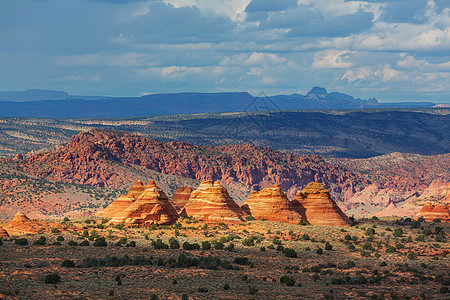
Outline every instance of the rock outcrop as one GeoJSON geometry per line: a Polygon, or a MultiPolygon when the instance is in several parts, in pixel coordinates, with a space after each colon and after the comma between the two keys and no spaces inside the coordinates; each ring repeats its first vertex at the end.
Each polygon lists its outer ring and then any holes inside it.
{"type": "Polygon", "coordinates": [[[277,185],[273,185],[272,187],[264,189],[258,192],[254,190],[246,202],[242,205],[242,209],[247,213],[252,215],[252,217],[258,220],[264,220],[282,222],[286,223],[297,224],[303,219],[299,212],[296,211],[283,189],[277,185]]]}
{"type": "Polygon", "coordinates": [[[145,191],[146,187],[147,186],[144,186],[141,180],[137,180],[133,186],[129,189],[128,194],[132,194],[136,200],[140,195],[145,191]]]}
{"type": "Polygon", "coordinates": [[[127,208],[134,202],[136,201],[136,199],[133,193],[129,192],[127,195],[123,195],[121,196],[104,209],[98,212],[97,211],[97,216],[101,217],[110,218],[114,218],[121,217],[124,213],[127,208]]]}
{"type": "Polygon", "coordinates": [[[19,211],[18,211],[12,220],[4,226],[3,227],[7,232],[10,236],[15,235],[32,234],[37,233],[40,227],[39,225],[29,219],[23,212],[19,211]]]}
{"type": "Polygon", "coordinates": [[[190,197],[183,209],[187,215],[194,218],[194,219],[208,223],[239,223],[243,221],[247,215],[235,201],[231,197],[226,190],[218,181],[214,182],[210,180],[202,182],[197,189],[192,192],[190,197]]]}
{"type": "Polygon", "coordinates": [[[179,217],[177,212],[170,202],[170,201],[164,191],[157,186],[153,180],[146,187],[145,191],[141,194],[137,200],[132,203],[125,209],[123,213],[116,217],[113,217],[112,222],[121,222],[130,225],[150,226],[154,224],[159,225],[170,225],[175,223],[179,217]]]}
{"type": "Polygon", "coordinates": [[[431,203],[427,202],[423,206],[419,213],[416,215],[415,219],[417,219],[421,217],[426,221],[432,221],[435,219],[439,219],[443,222],[450,222],[450,211],[446,204],[442,203],[436,206],[431,203]]]}
{"type": "Polygon", "coordinates": [[[9,235],[7,231],[1,227],[0,228],[0,238],[9,238],[9,235]]]}
{"type": "Polygon", "coordinates": [[[177,211],[181,211],[186,204],[193,190],[191,187],[179,187],[175,193],[172,199],[172,202],[177,211]]]}
{"type": "Polygon", "coordinates": [[[310,224],[317,225],[337,226],[342,227],[347,226],[351,226],[352,222],[342,211],[336,203],[331,197],[329,191],[324,186],[324,185],[318,182],[309,182],[305,188],[297,193],[293,201],[293,205],[297,209],[299,213],[304,213],[306,219],[310,224]]]}

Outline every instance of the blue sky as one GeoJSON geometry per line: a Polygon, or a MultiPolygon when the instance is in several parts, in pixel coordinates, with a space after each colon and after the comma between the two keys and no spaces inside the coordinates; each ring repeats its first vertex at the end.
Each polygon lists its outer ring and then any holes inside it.
{"type": "Polygon", "coordinates": [[[74,94],[124,96],[135,96],[151,93],[194,91],[202,92],[245,91],[255,94],[262,92],[270,95],[279,94],[306,93],[314,84],[325,87],[330,91],[341,91],[362,98],[375,97],[383,101],[412,101],[429,100],[450,104],[450,5],[448,0],[276,0],[170,0],[162,1],[86,0],[1,0],[0,5],[0,91],[24,90],[35,88],[61,90],[74,94]]]}

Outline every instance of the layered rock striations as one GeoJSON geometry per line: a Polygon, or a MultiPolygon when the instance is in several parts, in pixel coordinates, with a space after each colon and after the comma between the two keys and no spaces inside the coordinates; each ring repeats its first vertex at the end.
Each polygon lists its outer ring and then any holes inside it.
{"type": "Polygon", "coordinates": [[[293,201],[292,200],[294,206],[299,212],[304,214],[308,222],[314,225],[338,226],[342,227],[347,226],[351,226],[352,224],[351,220],[345,215],[336,203],[331,197],[329,191],[324,186],[324,185],[318,182],[310,182],[302,191],[298,191],[293,201]]]}
{"type": "Polygon", "coordinates": [[[303,219],[300,213],[296,211],[283,189],[277,185],[273,185],[272,187],[264,189],[258,192],[254,190],[247,201],[243,204],[242,208],[246,213],[251,214],[253,218],[260,220],[267,219],[265,220],[296,224],[303,219]]]}
{"type": "Polygon", "coordinates": [[[235,201],[231,197],[226,190],[218,181],[214,182],[212,180],[208,180],[202,182],[197,189],[192,192],[183,210],[188,216],[200,221],[208,223],[239,223],[243,221],[247,215],[235,201]]]}
{"type": "Polygon", "coordinates": [[[124,211],[134,202],[136,201],[134,194],[130,192],[126,195],[121,196],[104,209],[98,212],[97,211],[97,216],[101,217],[112,218],[116,218],[122,215],[123,215],[124,211]]]}
{"type": "Polygon", "coordinates": [[[37,233],[40,227],[37,223],[30,220],[22,211],[18,211],[12,220],[4,226],[3,227],[11,237],[11,235],[15,235],[32,234],[37,233]]]}
{"type": "Polygon", "coordinates": [[[0,238],[8,238],[9,236],[8,232],[4,229],[1,227],[0,228],[0,238]]]}
{"type": "Polygon", "coordinates": [[[450,211],[446,204],[442,203],[436,206],[431,203],[427,202],[423,206],[419,213],[416,215],[415,219],[417,219],[421,217],[426,221],[432,221],[436,219],[440,219],[443,222],[450,222],[450,211]]]}
{"type": "Polygon", "coordinates": [[[170,225],[175,223],[179,217],[177,212],[171,203],[164,191],[157,186],[153,180],[146,187],[145,191],[141,194],[137,200],[132,203],[119,215],[112,218],[111,222],[121,222],[130,225],[150,226],[154,224],[159,225],[170,225]]]}
{"type": "Polygon", "coordinates": [[[181,211],[186,204],[193,190],[191,187],[179,187],[175,193],[172,199],[172,202],[177,211],[181,211]]]}

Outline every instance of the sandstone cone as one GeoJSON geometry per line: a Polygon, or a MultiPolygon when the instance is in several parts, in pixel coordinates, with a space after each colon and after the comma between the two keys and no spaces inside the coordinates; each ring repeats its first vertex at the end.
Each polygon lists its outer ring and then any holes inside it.
{"type": "Polygon", "coordinates": [[[19,211],[18,211],[12,220],[4,226],[3,227],[8,233],[10,235],[20,235],[25,234],[36,233],[38,230],[38,226],[27,217],[23,212],[19,211]]]}
{"type": "Polygon", "coordinates": [[[4,229],[1,227],[0,228],[0,238],[8,238],[9,236],[8,232],[4,229]]]}
{"type": "Polygon", "coordinates": [[[140,195],[144,192],[146,188],[143,184],[141,180],[137,180],[133,186],[129,189],[128,194],[130,194],[131,193],[134,197],[135,199],[139,198],[140,195]]]}
{"type": "Polygon", "coordinates": [[[121,222],[132,225],[141,225],[146,226],[155,224],[158,225],[170,225],[175,223],[178,218],[178,214],[166,195],[163,190],[156,186],[157,185],[152,180],[145,190],[138,199],[131,204],[128,208],[126,208],[123,214],[112,219],[113,222],[121,222]]]}
{"type": "Polygon", "coordinates": [[[352,222],[342,211],[336,203],[331,197],[329,191],[324,186],[324,185],[318,182],[310,182],[302,191],[298,191],[293,201],[296,201],[294,207],[305,209],[304,213],[308,222],[314,225],[318,225],[337,226],[341,227],[346,226],[351,226],[352,222]]]}
{"type": "Polygon", "coordinates": [[[127,195],[123,195],[114,201],[107,207],[101,211],[97,212],[97,216],[109,218],[119,217],[123,215],[126,209],[136,200],[132,192],[130,191],[127,195]]]}
{"type": "Polygon", "coordinates": [[[180,212],[186,204],[193,190],[191,187],[179,187],[174,195],[172,199],[172,202],[175,208],[180,212]]]}
{"type": "Polygon", "coordinates": [[[415,219],[422,217],[427,221],[432,221],[435,219],[439,219],[443,222],[449,222],[450,220],[450,211],[448,207],[444,204],[443,203],[436,206],[435,206],[431,203],[425,203],[420,212],[416,215],[415,219]]]}
{"type": "Polygon", "coordinates": [[[201,221],[211,223],[218,223],[222,222],[227,223],[238,223],[243,221],[246,216],[246,214],[240,207],[231,197],[223,186],[218,181],[214,182],[210,180],[201,183],[197,189],[192,192],[190,197],[184,208],[187,215],[201,221]]]}
{"type": "Polygon", "coordinates": [[[302,217],[294,208],[283,189],[277,185],[272,186],[272,187],[264,189],[259,192],[253,191],[248,199],[242,207],[245,212],[252,215],[255,219],[259,220],[266,219],[270,221],[274,221],[294,224],[298,224],[302,217]]]}

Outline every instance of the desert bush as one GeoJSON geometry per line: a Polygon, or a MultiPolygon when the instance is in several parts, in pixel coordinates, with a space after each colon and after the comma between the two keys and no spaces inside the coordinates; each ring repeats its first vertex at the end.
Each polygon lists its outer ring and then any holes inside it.
{"type": "Polygon", "coordinates": [[[247,257],[235,257],[233,261],[233,263],[241,265],[249,265],[250,263],[247,257]]]}
{"type": "Polygon", "coordinates": [[[332,250],[332,245],[328,242],[326,242],[325,246],[325,250],[329,250],[328,251],[332,250]]]}
{"type": "Polygon", "coordinates": [[[1,238],[0,240],[0,246],[4,245],[3,244],[3,240],[1,238]]]}
{"type": "Polygon", "coordinates": [[[223,289],[226,290],[230,289],[230,286],[227,282],[225,285],[224,283],[223,289]]]}
{"type": "Polygon", "coordinates": [[[350,234],[346,234],[348,235],[345,235],[345,240],[350,241],[352,238],[350,234]]]}
{"type": "Polygon", "coordinates": [[[208,292],[208,289],[204,287],[200,287],[196,290],[199,292],[203,292],[204,293],[208,292]]]}
{"type": "Polygon", "coordinates": [[[319,247],[318,249],[317,247],[316,253],[320,255],[323,254],[323,250],[319,247]]]}
{"type": "Polygon", "coordinates": [[[365,234],[369,236],[373,236],[375,234],[375,230],[372,228],[368,228],[367,230],[366,228],[365,234]]]}
{"type": "Polygon", "coordinates": [[[58,236],[56,240],[59,242],[61,242],[65,240],[63,236],[58,236]]]}
{"type": "Polygon", "coordinates": [[[154,248],[155,249],[169,249],[169,245],[164,243],[163,242],[161,239],[157,239],[156,241],[152,241],[151,244],[154,248]]]}
{"type": "Polygon", "coordinates": [[[278,238],[274,237],[272,241],[273,244],[276,245],[282,245],[281,239],[280,241],[278,238]]]}
{"type": "Polygon", "coordinates": [[[73,261],[69,260],[64,260],[61,265],[62,267],[71,268],[75,267],[75,263],[73,261]]]}
{"type": "Polygon", "coordinates": [[[305,240],[310,240],[310,239],[309,235],[305,233],[305,234],[302,235],[302,239],[305,240]]]}
{"type": "Polygon", "coordinates": [[[127,243],[126,247],[136,247],[136,242],[134,241],[129,241],[131,242],[127,243]]]}
{"type": "Polygon", "coordinates": [[[25,238],[19,238],[21,239],[16,239],[15,242],[16,245],[27,245],[29,244],[27,239],[25,238]]]}
{"type": "Polygon", "coordinates": [[[179,244],[178,240],[177,240],[173,237],[172,236],[169,240],[169,243],[170,249],[178,249],[180,248],[180,244],[179,244]]]}
{"type": "Polygon", "coordinates": [[[46,238],[45,236],[41,236],[40,238],[33,243],[33,245],[45,245],[46,243],[46,238]]]}
{"type": "Polygon", "coordinates": [[[189,296],[187,294],[183,294],[182,296],[182,300],[189,300],[189,296]]]}
{"type": "Polygon", "coordinates": [[[52,228],[51,231],[51,233],[55,234],[59,233],[59,232],[58,228],[52,228]]]}
{"type": "Polygon", "coordinates": [[[219,250],[220,250],[224,248],[224,246],[223,242],[219,241],[213,241],[213,243],[214,249],[219,250]]]}
{"type": "Polygon", "coordinates": [[[74,241],[69,241],[68,244],[70,246],[78,246],[78,243],[74,241]]]}
{"type": "Polygon", "coordinates": [[[255,244],[255,242],[257,238],[254,236],[250,236],[246,238],[245,238],[242,242],[243,245],[249,247],[254,246],[255,244]]]}
{"type": "Polygon", "coordinates": [[[184,250],[199,250],[200,248],[199,244],[197,243],[192,243],[192,244],[186,241],[186,242],[182,243],[184,244],[182,245],[184,250]]]}
{"type": "Polygon", "coordinates": [[[230,243],[229,245],[225,247],[225,251],[226,250],[230,252],[234,251],[235,249],[235,247],[233,243],[230,243]]]}
{"type": "Polygon", "coordinates": [[[445,294],[449,293],[449,291],[448,287],[444,286],[440,288],[440,292],[441,294],[445,294]]]}
{"type": "Polygon", "coordinates": [[[127,242],[127,237],[121,237],[118,242],[117,241],[115,245],[118,246],[122,246],[126,244],[127,242]]]}
{"type": "Polygon", "coordinates": [[[294,286],[295,284],[295,279],[292,278],[288,276],[283,276],[280,278],[280,282],[286,284],[288,286],[294,286]]]}
{"type": "Polygon", "coordinates": [[[396,228],[393,232],[393,236],[396,237],[401,237],[403,235],[403,231],[402,228],[396,228]]]}
{"type": "Polygon", "coordinates": [[[412,260],[412,259],[416,258],[415,257],[414,253],[411,252],[407,254],[407,258],[412,260]]]}
{"type": "Polygon", "coordinates": [[[60,275],[59,275],[55,273],[47,275],[46,275],[44,279],[45,284],[55,284],[59,283],[61,279],[60,275]]]}
{"type": "Polygon", "coordinates": [[[261,248],[260,246],[260,251],[265,252],[266,250],[266,249],[263,245],[261,248]]]}
{"type": "Polygon", "coordinates": [[[90,246],[90,244],[88,240],[82,240],[84,241],[80,242],[79,246],[90,246]]]}
{"type": "Polygon", "coordinates": [[[394,246],[389,246],[387,247],[385,252],[388,253],[392,253],[396,252],[396,247],[394,246]]]}
{"type": "Polygon", "coordinates": [[[282,250],[283,253],[286,257],[297,258],[297,253],[294,249],[288,248],[286,248],[282,250]]]}
{"type": "Polygon", "coordinates": [[[204,250],[210,250],[211,248],[211,243],[208,241],[202,241],[201,243],[203,251],[204,250]]]}
{"type": "Polygon", "coordinates": [[[93,244],[93,246],[98,247],[103,247],[107,246],[107,243],[105,238],[103,237],[100,237],[96,238],[93,244]]]}
{"type": "Polygon", "coordinates": [[[244,275],[241,277],[242,281],[247,281],[248,279],[248,275],[244,275]]]}

